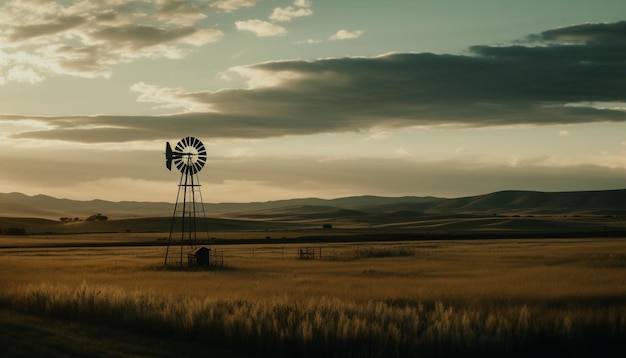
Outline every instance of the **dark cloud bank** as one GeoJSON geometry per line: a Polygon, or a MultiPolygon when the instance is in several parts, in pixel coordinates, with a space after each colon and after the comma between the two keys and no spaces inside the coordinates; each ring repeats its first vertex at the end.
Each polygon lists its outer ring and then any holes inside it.
{"type": "MultiPolygon", "coordinates": [[[[83,142],[116,142],[173,138],[189,135],[190,131],[204,138],[264,138],[284,135],[355,131],[377,126],[399,127],[417,125],[454,124],[479,127],[483,126],[527,124],[535,125],[626,121],[626,111],[594,104],[626,101],[626,21],[607,24],[586,24],[554,29],[530,36],[509,46],[473,46],[468,55],[456,55],[421,53],[397,53],[371,58],[342,58],[311,61],[278,61],[247,66],[246,70],[260,71],[277,78],[289,74],[288,79],[272,86],[255,88],[177,94],[177,99],[210,105],[217,111],[208,113],[189,113],[165,116],[111,116],[27,117],[43,120],[55,128],[18,134],[20,138],[56,139],[83,142]]],[[[27,118],[4,115],[0,119],[14,119],[27,118]]]]}

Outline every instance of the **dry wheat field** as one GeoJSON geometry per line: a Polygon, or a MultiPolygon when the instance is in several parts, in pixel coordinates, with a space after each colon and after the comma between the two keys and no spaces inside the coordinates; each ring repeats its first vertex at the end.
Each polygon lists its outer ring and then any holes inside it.
{"type": "MultiPolygon", "coordinates": [[[[2,323],[1,356],[89,356],[93,357],[188,356],[246,357],[250,356],[305,357],[333,356],[352,357],[534,356],[622,356],[626,351],[626,239],[589,238],[581,239],[483,240],[290,244],[286,242],[249,245],[215,245],[211,248],[224,254],[225,268],[206,271],[163,270],[164,247],[136,247],[6,248],[0,250],[0,319],[2,323]],[[314,248],[319,253],[314,260],[298,260],[297,253],[302,246],[314,248]]],[[[19,239],[2,238],[4,245],[19,239]]]]}

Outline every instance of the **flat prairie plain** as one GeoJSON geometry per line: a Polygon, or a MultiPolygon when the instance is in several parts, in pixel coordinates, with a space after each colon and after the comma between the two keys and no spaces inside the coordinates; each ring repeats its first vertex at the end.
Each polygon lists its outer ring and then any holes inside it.
{"type": "Polygon", "coordinates": [[[27,356],[33,354],[49,356],[243,356],[330,356],[361,357],[478,355],[483,356],[618,356],[626,352],[626,238],[448,240],[291,243],[286,240],[270,240],[253,244],[212,244],[212,252],[223,254],[225,267],[211,270],[163,270],[164,246],[83,246],[96,243],[125,241],[151,242],[158,234],[128,234],[124,238],[85,234],[46,238],[0,237],[0,320],[12,336],[11,342],[0,342],[1,356],[27,356]],[[317,255],[313,260],[298,260],[299,248],[313,248],[317,255]],[[52,247],[41,247],[41,242],[54,243],[52,247]],[[72,247],[58,247],[64,244],[76,244],[72,247]]]}

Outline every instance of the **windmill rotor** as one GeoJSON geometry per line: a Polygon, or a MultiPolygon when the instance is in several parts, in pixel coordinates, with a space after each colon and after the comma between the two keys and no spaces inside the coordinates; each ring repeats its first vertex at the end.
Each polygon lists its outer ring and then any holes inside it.
{"type": "Polygon", "coordinates": [[[182,139],[175,145],[174,150],[167,141],[165,154],[166,158],[166,166],[170,171],[173,164],[182,173],[197,174],[203,167],[206,163],[207,157],[207,152],[205,146],[198,138],[188,136],[182,139]]]}

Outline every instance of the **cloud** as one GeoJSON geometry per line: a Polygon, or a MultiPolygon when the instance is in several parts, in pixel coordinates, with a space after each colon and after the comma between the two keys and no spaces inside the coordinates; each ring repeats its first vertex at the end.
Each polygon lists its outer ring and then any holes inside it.
{"type": "Polygon", "coordinates": [[[560,43],[608,43],[613,44],[626,42],[626,20],[614,23],[591,23],[569,26],[545,31],[539,34],[535,34],[528,36],[527,41],[550,41],[560,43]]]}
{"type": "Polygon", "coordinates": [[[245,7],[253,7],[261,0],[218,0],[220,1],[215,1],[210,4],[211,7],[215,8],[229,12],[245,7]]]}
{"type": "Polygon", "coordinates": [[[75,28],[86,23],[86,19],[79,16],[70,16],[66,17],[58,17],[49,22],[31,25],[16,26],[9,30],[10,35],[8,39],[11,41],[20,41],[43,36],[49,36],[75,28]]]}
{"type": "Polygon", "coordinates": [[[43,78],[38,74],[31,68],[22,65],[18,65],[13,67],[8,71],[6,79],[11,82],[26,83],[34,84],[43,81],[43,78]]]}
{"type": "Polygon", "coordinates": [[[295,44],[316,44],[324,42],[323,40],[313,39],[306,39],[308,40],[304,40],[296,41],[295,44]]]}
{"type": "MultiPolygon", "coordinates": [[[[190,92],[179,89],[158,88],[145,85],[133,88],[140,92],[140,100],[182,109],[208,108],[212,111],[155,116],[105,116],[21,117],[16,119],[33,119],[46,123],[48,128],[15,134],[15,138],[54,139],[83,142],[117,142],[139,140],[153,140],[184,136],[192,129],[204,138],[258,138],[340,132],[355,132],[378,128],[451,125],[469,127],[564,124],[608,122],[626,122],[626,112],[623,106],[597,104],[626,102],[626,53],[623,49],[621,23],[605,26],[600,36],[595,26],[573,27],[569,30],[585,38],[584,42],[573,44],[559,36],[539,34],[535,38],[550,37],[550,43],[535,46],[532,41],[508,46],[474,46],[469,55],[456,55],[421,53],[392,53],[374,57],[333,58],[310,61],[297,60],[268,62],[232,68],[230,74],[241,76],[249,84],[248,88],[190,92]]],[[[143,45],[141,38],[132,37],[130,47],[143,45]]],[[[156,37],[176,38],[175,34],[163,33],[156,37]]],[[[15,116],[5,116],[0,119],[16,120],[15,116]]],[[[567,33],[568,28],[559,29],[561,34],[567,33]]]]}
{"type": "Polygon", "coordinates": [[[95,32],[91,36],[93,40],[109,43],[116,43],[121,47],[127,48],[133,50],[138,50],[147,47],[153,46],[178,40],[193,34],[196,30],[190,27],[174,29],[172,30],[159,28],[151,26],[139,25],[125,25],[125,26],[105,28],[95,32]]]}
{"type": "Polygon", "coordinates": [[[7,73],[29,73],[30,82],[43,80],[52,75],[66,75],[90,78],[110,76],[112,65],[134,61],[140,58],[182,58],[193,48],[220,40],[223,35],[219,30],[199,26],[198,21],[205,18],[204,9],[189,2],[177,0],[162,0],[151,2],[122,2],[115,0],[69,3],[33,1],[11,1],[0,4],[0,34],[5,34],[0,49],[0,78],[4,78],[4,83],[24,81],[24,76],[8,76],[7,73]]]}
{"type": "Polygon", "coordinates": [[[363,33],[364,32],[360,30],[352,31],[342,30],[344,29],[340,30],[336,33],[330,36],[329,35],[329,40],[335,41],[336,40],[342,40],[359,38],[363,33]]]}
{"type": "Polygon", "coordinates": [[[175,109],[179,108],[186,112],[207,112],[211,111],[210,105],[199,102],[194,100],[193,95],[184,92],[183,88],[168,88],[153,86],[142,82],[132,85],[130,90],[139,93],[138,102],[152,103],[159,104],[158,108],[171,108],[175,109]]]}
{"type": "Polygon", "coordinates": [[[156,14],[160,20],[183,26],[194,23],[207,17],[206,16],[200,7],[186,1],[176,0],[158,0],[157,3],[156,14]]]}
{"type": "Polygon", "coordinates": [[[290,7],[281,8],[279,7],[275,8],[269,18],[269,19],[273,21],[282,22],[291,21],[293,18],[309,16],[313,14],[312,10],[308,8],[296,8],[288,6],[290,7]]]}
{"type": "Polygon", "coordinates": [[[395,150],[395,155],[399,157],[404,157],[409,155],[410,154],[409,151],[402,147],[400,147],[395,150]]]}
{"type": "Polygon", "coordinates": [[[236,28],[241,31],[247,31],[255,33],[258,37],[262,37],[277,36],[285,34],[287,32],[285,28],[268,22],[256,19],[252,19],[254,20],[238,21],[235,22],[236,28]]]}

